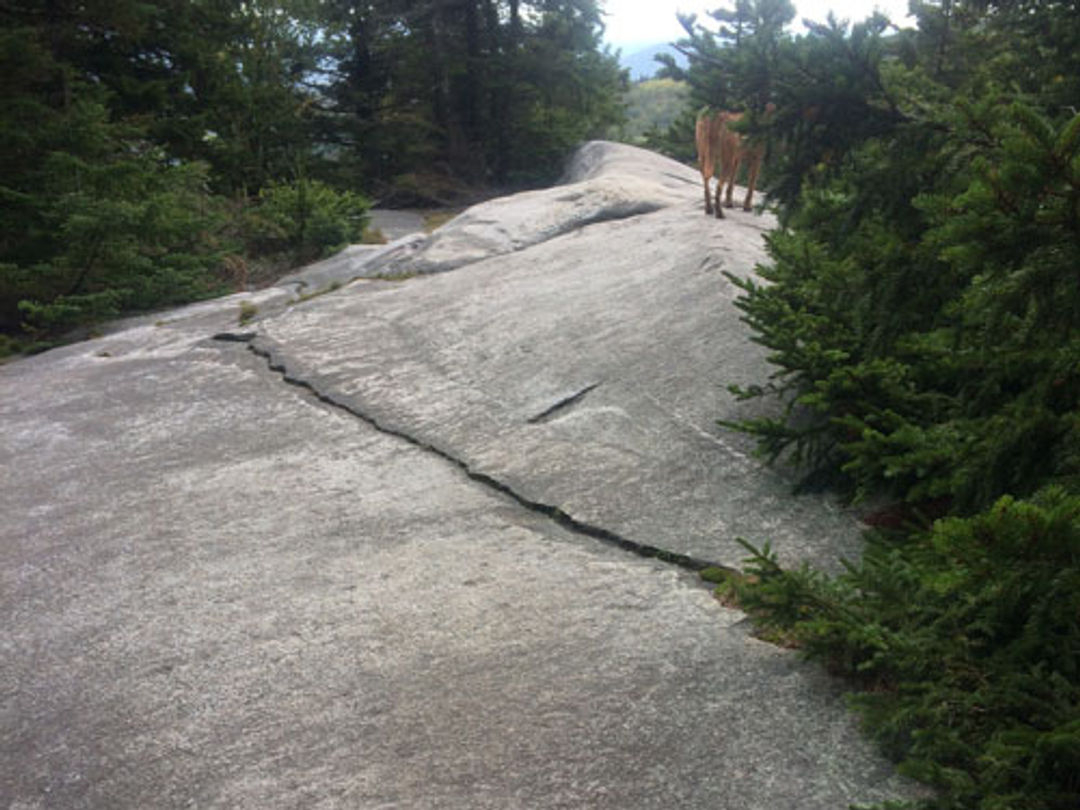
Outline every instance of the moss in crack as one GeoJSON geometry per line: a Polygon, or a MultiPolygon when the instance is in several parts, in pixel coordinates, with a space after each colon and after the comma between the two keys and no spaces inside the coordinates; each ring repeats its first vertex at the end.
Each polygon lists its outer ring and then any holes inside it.
{"type": "Polygon", "coordinates": [[[379,275],[369,278],[370,281],[395,282],[403,282],[415,278],[421,274],[415,271],[401,271],[390,274],[379,275]]]}
{"type": "Polygon", "coordinates": [[[248,324],[255,318],[258,313],[258,307],[250,301],[242,301],[239,310],[238,323],[242,326],[248,324]]]}
{"type": "Polygon", "coordinates": [[[425,215],[424,218],[423,228],[425,233],[430,234],[460,214],[463,209],[455,208],[442,210],[434,211],[425,215]]]}
{"type": "Polygon", "coordinates": [[[368,226],[363,229],[360,241],[361,244],[374,245],[387,244],[388,240],[384,233],[379,228],[368,226]]]}
{"type": "Polygon", "coordinates": [[[333,280],[329,286],[309,293],[300,294],[296,300],[296,303],[302,303],[339,290],[345,284],[340,280],[333,280]]]}

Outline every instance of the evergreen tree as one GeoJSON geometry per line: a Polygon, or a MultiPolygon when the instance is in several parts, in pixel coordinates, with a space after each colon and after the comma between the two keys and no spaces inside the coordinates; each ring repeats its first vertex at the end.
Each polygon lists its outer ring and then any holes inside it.
{"type": "Polygon", "coordinates": [[[580,140],[601,134],[621,118],[619,100],[624,81],[613,56],[600,50],[600,17],[596,0],[134,0],[23,0],[0,6],[0,196],[0,333],[17,334],[25,327],[39,335],[124,311],[176,302],[219,290],[224,266],[281,269],[282,262],[307,260],[358,234],[366,202],[355,193],[362,187],[402,200],[437,201],[462,184],[535,184],[557,176],[563,156],[580,140]]]}
{"type": "Polygon", "coordinates": [[[0,35],[0,89],[5,103],[0,106],[0,153],[4,162],[0,201],[0,331],[13,332],[24,322],[39,330],[88,321],[132,308],[205,295],[218,288],[211,274],[222,246],[216,239],[218,212],[206,192],[207,169],[199,164],[175,165],[136,122],[113,122],[109,112],[110,92],[72,61],[100,31],[93,17],[84,25],[57,5],[50,5],[44,24],[4,26],[0,35]]]}
{"type": "Polygon", "coordinates": [[[470,183],[534,183],[552,179],[559,171],[561,157],[578,141],[598,135],[622,118],[618,100],[625,83],[614,56],[600,51],[601,20],[595,0],[541,0],[503,3],[496,0],[385,1],[360,4],[351,1],[332,3],[332,17],[340,33],[335,40],[336,73],[329,94],[343,115],[337,141],[358,155],[366,175],[383,183],[411,183],[415,191],[439,174],[470,183]]]}
{"type": "Polygon", "coordinates": [[[304,83],[316,62],[316,18],[298,16],[307,7],[299,1],[288,5],[228,0],[84,3],[51,0],[0,6],[0,158],[3,168],[0,192],[0,333],[43,335],[125,312],[189,300],[222,290],[224,256],[240,249],[238,226],[228,212],[249,205],[248,197],[272,181],[302,180],[326,160],[315,144],[309,113],[319,96],[304,83]]]}
{"type": "MultiPolygon", "coordinates": [[[[764,452],[803,464],[807,484],[832,483],[855,497],[892,497],[897,503],[868,517],[878,528],[863,558],[834,580],[807,570],[782,572],[769,551],[752,549],[752,579],[736,587],[743,604],[774,632],[780,631],[866,689],[856,702],[870,729],[908,772],[941,789],[928,807],[1066,808],[1080,802],[1076,753],[1080,748],[1080,666],[1077,661],[1077,518],[1080,489],[1080,346],[1076,321],[1080,306],[1080,101],[1076,44],[1080,9],[1074,1],[914,3],[919,28],[898,32],[879,16],[849,27],[831,20],[785,42],[763,61],[740,57],[743,17],[725,18],[724,64],[750,65],[778,108],[768,128],[777,145],[769,187],[783,226],[768,237],[770,261],[758,271],[765,281],[731,279],[745,291],[739,302],[756,340],[769,348],[774,375],[735,393],[744,397],[780,396],[780,415],[734,426],[757,435],[764,452]]],[[[715,94],[741,86],[735,69],[715,94]]],[[[711,41],[701,33],[688,47],[711,41]]]]}
{"type": "MultiPolygon", "coordinates": [[[[772,453],[791,447],[818,465],[838,465],[862,491],[888,488],[911,501],[946,496],[970,508],[985,506],[1002,493],[1029,494],[1052,476],[1074,476],[1070,432],[1040,407],[1019,419],[1013,409],[1039,391],[1061,390],[1057,414],[1075,408],[1068,368],[1072,324],[1049,328],[1074,308],[1071,274],[1064,269],[1079,257],[1071,216],[1077,144],[1068,112],[1007,87],[1001,72],[1009,53],[993,17],[958,33],[954,17],[948,60],[920,36],[884,41],[879,20],[845,33],[834,26],[816,29],[798,45],[820,66],[850,67],[847,82],[819,81],[830,94],[838,83],[863,97],[857,104],[820,104],[812,86],[779,79],[799,92],[781,103],[776,129],[790,147],[773,183],[800,195],[783,208],[787,229],[769,239],[774,265],[764,271],[770,287],[744,283],[748,318],[781,367],[788,401],[822,416],[809,424],[769,420],[756,424],[772,453]],[[809,133],[790,111],[807,106],[808,95],[817,119],[809,133]],[[916,60],[908,67],[897,57],[906,49],[931,54],[929,67],[916,60]],[[855,122],[843,138],[832,137],[853,115],[855,122]],[[934,79],[931,73],[951,77],[955,88],[934,79]],[[989,57],[984,63],[971,61],[977,51],[989,57]]],[[[797,76],[811,76],[799,59],[797,76]]],[[[940,39],[940,30],[933,26],[928,39],[940,39]]]]}

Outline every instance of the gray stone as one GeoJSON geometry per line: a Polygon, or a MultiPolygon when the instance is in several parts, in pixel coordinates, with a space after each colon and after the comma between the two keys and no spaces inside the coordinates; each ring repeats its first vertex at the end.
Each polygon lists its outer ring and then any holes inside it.
{"type": "Polygon", "coordinates": [[[495,256],[516,252],[576,231],[589,224],[631,217],[685,202],[688,187],[695,185],[696,172],[645,150],[598,142],[585,146],[570,163],[563,184],[550,189],[528,192],[475,205],[437,230],[426,239],[411,242],[406,250],[386,253],[364,263],[363,276],[397,276],[445,272],[495,256]]]}
{"type": "MultiPolygon", "coordinates": [[[[0,661],[0,806],[15,808],[703,808],[816,810],[911,793],[856,731],[836,683],[792,653],[752,638],[743,616],[718,604],[692,573],[598,540],[523,504],[533,498],[583,522],[661,546],[735,561],[732,531],[778,540],[787,559],[821,559],[852,546],[849,521],[819,500],[792,500],[784,483],[712,423],[736,412],[721,387],[762,373],[762,358],[738,326],[721,268],[749,273],[748,256],[760,256],[760,220],[740,212],[720,224],[703,216],[689,187],[683,198],[645,214],[569,231],[442,275],[399,281],[363,281],[298,304],[291,289],[265,291],[124,322],[103,337],[0,367],[0,661]],[[260,316],[242,329],[236,321],[240,301],[256,301],[260,316]]],[[[599,163],[636,162],[621,146],[589,146],[599,163]]]]}
{"type": "MultiPolygon", "coordinates": [[[[752,342],[733,303],[737,290],[722,273],[745,274],[765,258],[762,232],[773,220],[739,211],[720,223],[699,213],[690,183],[663,179],[694,174],[687,168],[631,147],[593,143],[573,165],[585,182],[485,203],[443,227],[456,245],[474,238],[475,250],[458,249],[456,257],[487,255],[500,234],[518,233],[501,252],[442,277],[359,283],[265,323],[257,344],[295,377],[386,428],[434,446],[478,474],[498,480],[528,500],[561,510],[584,523],[602,526],[636,544],[725,565],[738,565],[747,554],[734,538],[771,542],[783,561],[835,567],[840,556],[856,557],[860,538],[855,521],[820,497],[791,497],[791,482],[749,457],[751,443],[716,423],[752,414],[725,391],[727,384],[759,382],[765,374],[764,350],[752,342]],[[668,193],[673,199],[649,214],[610,206],[609,189],[652,188],[648,209],[668,193]],[[622,218],[581,227],[580,211],[624,211],[622,218]],[[552,407],[579,392],[583,395],[555,412],[552,407]]],[[[436,250],[429,239],[413,259],[436,250]]]]}
{"type": "Polygon", "coordinates": [[[373,273],[368,267],[388,266],[413,253],[417,246],[427,241],[424,231],[424,217],[420,212],[404,210],[373,209],[370,213],[370,227],[377,228],[386,238],[388,243],[371,245],[363,244],[351,245],[333,256],[303,268],[278,280],[278,286],[291,286],[304,295],[321,292],[373,273]]]}
{"type": "Polygon", "coordinates": [[[425,221],[424,212],[406,209],[386,209],[374,208],[369,213],[370,227],[381,232],[388,242],[407,236],[424,231],[425,221]]]}

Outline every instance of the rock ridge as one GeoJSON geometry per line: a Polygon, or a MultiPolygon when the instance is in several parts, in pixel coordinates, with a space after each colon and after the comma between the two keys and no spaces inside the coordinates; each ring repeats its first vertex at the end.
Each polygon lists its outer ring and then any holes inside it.
{"type": "MultiPolygon", "coordinates": [[[[447,462],[462,471],[469,479],[505,496],[528,510],[544,516],[573,533],[608,543],[642,557],[653,558],[693,571],[700,571],[706,568],[721,568],[732,571],[736,569],[714,561],[696,559],[690,556],[655,546],[634,541],[602,527],[583,522],[556,506],[532,500],[497,478],[473,467],[467,462],[435,444],[401,430],[381,424],[378,418],[359,409],[347,399],[328,391],[321,390],[318,383],[290,371],[281,348],[271,342],[248,333],[218,333],[213,340],[235,343],[246,343],[253,354],[265,360],[269,370],[280,375],[284,383],[306,390],[317,399],[362,421],[384,434],[404,441],[447,462]]],[[[574,396],[570,400],[581,399],[594,385],[574,396]]],[[[552,408],[563,408],[569,403],[564,400],[552,408]]]]}
{"type": "Polygon", "coordinates": [[[819,497],[792,499],[789,482],[751,457],[746,440],[720,430],[715,420],[746,414],[722,389],[761,376],[764,351],[747,339],[726,273],[751,274],[768,218],[736,212],[721,224],[700,214],[694,172],[655,155],[611,144],[589,144],[576,155],[566,188],[498,201],[458,224],[478,241],[474,259],[455,270],[394,281],[365,278],[315,298],[296,295],[341,281],[379,250],[352,249],[271,288],[113,324],[102,337],[0,366],[0,611],[5,618],[0,686],[0,805],[21,810],[140,810],[145,807],[535,810],[820,810],[916,795],[857,730],[838,684],[791,652],[754,639],[742,614],[718,604],[695,574],[659,557],[737,565],[743,553],[733,538],[770,539],[786,563],[827,561],[859,552],[855,522],[819,497]],[[605,206],[572,195],[639,184],[655,211],[556,232],[556,224],[605,206]]]}

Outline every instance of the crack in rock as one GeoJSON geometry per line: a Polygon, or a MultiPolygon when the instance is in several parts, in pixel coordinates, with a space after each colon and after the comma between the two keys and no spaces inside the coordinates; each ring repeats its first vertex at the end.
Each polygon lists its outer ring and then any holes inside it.
{"type": "Polygon", "coordinates": [[[244,343],[249,343],[254,340],[256,336],[256,332],[221,332],[213,335],[211,339],[215,341],[223,342],[244,343]]]}
{"type": "MultiPolygon", "coordinates": [[[[362,411],[333,393],[321,390],[317,385],[289,371],[285,361],[269,339],[246,333],[220,333],[213,336],[215,342],[246,343],[250,352],[266,360],[269,370],[280,375],[284,382],[307,391],[321,402],[347,413],[386,435],[400,439],[424,451],[435,455],[458,468],[470,479],[510,499],[531,512],[545,516],[561,527],[575,534],[603,541],[643,557],[655,559],[695,572],[708,568],[718,568],[735,573],[736,569],[727,565],[694,557],[632,540],[608,529],[579,520],[557,506],[533,500],[497,478],[472,468],[466,461],[439,447],[407,432],[386,426],[375,417],[362,411]]],[[[596,383],[574,396],[579,399],[600,384],[596,383]]]]}
{"type": "Polygon", "coordinates": [[[589,385],[572,394],[561,399],[545,410],[527,420],[529,424],[535,424],[544,423],[552,420],[563,411],[576,405],[589,393],[598,387],[601,383],[597,382],[589,385]]]}

